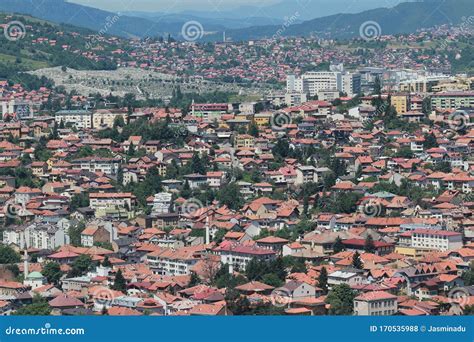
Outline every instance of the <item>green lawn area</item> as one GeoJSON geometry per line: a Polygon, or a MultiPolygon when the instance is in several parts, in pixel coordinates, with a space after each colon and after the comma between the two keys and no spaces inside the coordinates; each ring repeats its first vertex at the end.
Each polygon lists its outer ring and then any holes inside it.
{"type": "MultiPolygon", "coordinates": [[[[50,65],[46,62],[42,61],[38,61],[26,58],[21,58],[21,63],[17,64],[17,65],[25,68],[29,70],[34,70],[47,67],[50,65]]],[[[15,64],[16,62],[17,57],[16,56],[8,55],[0,53],[0,63],[11,63],[15,64]]]]}

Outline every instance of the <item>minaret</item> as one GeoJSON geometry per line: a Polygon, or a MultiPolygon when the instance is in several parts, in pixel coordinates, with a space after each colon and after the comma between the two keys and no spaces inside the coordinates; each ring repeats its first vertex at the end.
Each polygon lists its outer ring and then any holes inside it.
{"type": "Polygon", "coordinates": [[[24,279],[26,279],[29,273],[28,266],[28,254],[27,249],[25,246],[24,253],[24,279]]]}
{"type": "Polygon", "coordinates": [[[208,245],[210,242],[210,237],[209,220],[209,216],[207,216],[206,219],[206,228],[205,226],[206,232],[206,244],[208,245]]]}

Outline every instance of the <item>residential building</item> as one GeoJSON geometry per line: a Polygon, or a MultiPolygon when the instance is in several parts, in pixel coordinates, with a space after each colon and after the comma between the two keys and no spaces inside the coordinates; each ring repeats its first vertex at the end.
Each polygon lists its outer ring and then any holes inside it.
{"type": "Polygon", "coordinates": [[[362,294],[358,296],[354,299],[354,315],[359,316],[382,316],[395,315],[398,311],[397,296],[387,292],[383,291],[371,291],[362,294]]]}

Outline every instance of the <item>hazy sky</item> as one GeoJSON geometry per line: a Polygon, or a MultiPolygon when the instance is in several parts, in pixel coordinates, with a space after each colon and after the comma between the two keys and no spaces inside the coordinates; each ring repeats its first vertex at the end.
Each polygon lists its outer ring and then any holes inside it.
{"type": "Polygon", "coordinates": [[[305,20],[340,13],[355,13],[379,7],[392,7],[401,2],[414,0],[66,0],[68,1],[106,10],[117,12],[144,11],[144,12],[177,13],[187,10],[201,11],[201,15],[211,17],[221,15],[234,18],[242,18],[250,16],[264,16],[276,18],[282,18],[293,15],[296,11],[300,14],[300,19],[305,20]]]}
{"type": "MultiPolygon", "coordinates": [[[[214,9],[227,10],[243,5],[255,5],[259,6],[264,5],[269,5],[281,2],[281,0],[68,0],[71,2],[77,3],[107,10],[120,11],[125,7],[132,11],[154,11],[158,12],[167,10],[171,11],[194,10],[210,10],[214,9]]],[[[302,0],[293,0],[297,2],[302,0]]]]}

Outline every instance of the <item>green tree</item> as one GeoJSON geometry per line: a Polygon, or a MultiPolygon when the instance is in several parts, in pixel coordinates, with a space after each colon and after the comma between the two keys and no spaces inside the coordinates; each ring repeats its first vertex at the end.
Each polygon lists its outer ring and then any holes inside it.
{"type": "Polygon", "coordinates": [[[236,183],[231,183],[226,186],[220,189],[217,193],[217,199],[221,205],[225,205],[234,210],[239,210],[243,204],[243,200],[242,195],[238,186],[236,183]]]}
{"type": "Polygon", "coordinates": [[[130,142],[130,144],[127,152],[127,156],[130,158],[132,158],[135,154],[135,148],[133,142],[130,142]]]}
{"type": "Polygon", "coordinates": [[[427,97],[423,99],[422,104],[422,112],[426,115],[430,115],[432,110],[431,99],[430,97],[427,97]]]}
{"type": "Polygon", "coordinates": [[[365,252],[370,253],[375,253],[376,251],[375,245],[374,242],[372,235],[368,234],[365,240],[365,243],[364,248],[365,252]]]}
{"type": "Polygon", "coordinates": [[[381,95],[382,86],[381,81],[379,76],[376,76],[374,83],[374,94],[379,95],[381,95]]]}
{"type": "Polygon", "coordinates": [[[71,269],[68,274],[68,277],[74,277],[81,276],[85,274],[92,269],[93,264],[92,261],[91,257],[88,255],[83,254],[78,257],[74,260],[72,264],[71,269]]]}
{"type": "Polygon", "coordinates": [[[471,261],[469,270],[465,272],[463,276],[463,280],[465,285],[468,286],[474,285],[474,262],[472,262],[471,261]]]}
{"type": "Polygon", "coordinates": [[[76,211],[79,207],[80,208],[88,207],[90,203],[89,198],[89,193],[87,192],[81,192],[81,193],[73,195],[71,199],[70,206],[72,212],[76,211]]]}
{"type": "Polygon", "coordinates": [[[206,164],[204,160],[200,158],[199,154],[198,153],[194,153],[192,158],[190,162],[190,167],[192,171],[193,172],[198,174],[205,175],[207,170],[206,169],[206,164]]]}
{"type": "Polygon", "coordinates": [[[114,128],[116,129],[118,127],[123,127],[125,126],[125,122],[123,118],[123,116],[119,115],[117,116],[116,116],[114,120],[113,127],[114,128]]]}
{"type": "Polygon", "coordinates": [[[130,117],[133,113],[136,100],[136,99],[135,95],[131,93],[128,93],[124,95],[123,102],[123,106],[127,108],[127,124],[131,123],[130,122],[130,117]]]}
{"type": "Polygon", "coordinates": [[[345,247],[343,243],[341,238],[338,236],[337,235],[335,242],[333,246],[333,251],[334,253],[338,253],[344,251],[345,249],[345,247]]]}
{"type": "Polygon", "coordinates": [[[335,285],[329,293],[326,299],[326,303],[330,304],[329,315],[352,315],[353,311],[353,302],[356,295],[349,285],[345,284],[341,284],[339,285],[335,285]]]}
{"type": "Polygon", "coordinates": [[[20,262],[21,258],[19,254],[13,249],[9,246],[4,245],[0,245],[0,264],[11,264],[20,262]]]}
{"type": "Polygon", "coordinates": [[[245,284],[248,280],[241,275],[235,276],[229,273],[229,265],[224,263],[216,273],[213,280],[212,279],[212,284],[218,288],[233,288],[239,285],[245,284]]]}
{"type": "Polygon", "coordinates": [[[289,143],[287,140],[283,139],[278,139],[277,143],[275,145],[272,150],[272,152],[275,156],[276,158],[283,159],[288,157],[290,153],[290,148],[289,143]]]}
{"type": "Polygon", "coordinates": [[[250,303],[247,297],[241,295],[239,292],[232,288],[228,288],[226,292],[225,298],[227,309],[234,315],[242,315],[247,314],[250,309],[250,303]]]}
{"type": "Polygon", "coordinates": [[[126,293],[126,281],[123,275],[121,270],[119,269],[116,274],[114,281],[114,284],[112,285],[112,289],[126,293]]]}
{"type": "Polygon", "coordinates": [[[111,267],[112,265],[108,257],[109,256],[105,256],[103,261],[102,264],[103,267],[111,267]]]}
{"type": "Polygon", "coordinates": [[[85,224],[82,220],[81,222],[77,222],[76,224],[71,225],[68,231],[71,245],[78,247],[81,246],[81,235],[82,231],[86,228],[85,224]]]}
{"type": "Polygon", "coordinates": [[[51,309],[47,301],[43,298],[36,294],[33,299],[33,300],[32,304],[26,305],[19,308],[13,315],[22,316],[46,316],[50,315],[51,311],[51,309]]]}
{"type": "Polygon", "coordinates": [[[188,286],[191,287],[195,286],[201,283],[201,279],[199,277],[195,272],[191,272],[191,278],[189,283],[188,286]]]}
{"type": "Polygon", "coordinates": [[[353,256],[352,262],[352,266],[357,269],[363,269],[363,265],[362,261],[360,257],[360,254],[356,251],[353,256]]]}
{"type": "Polygon", "coordinates": [[[395,155],[397,157],[404,158],[408,159],[413,158],[413,153],[410,147],[406,146],[404,146],[397,151],[395,155]]]}
{"type": "Polygon", "coordinates": [[[262,276],[261,281],[266,284],[274,287],[278,287],[282,285],[283,285],[284,282],[275,274],[273,273],[269,273],[262,276]]]}
{"type": "Polygon", "coordinates": [[[58,263],[54,262],[49,262],[43,267],[42,272],[43,276],[47,277],[48,282],[53,284],[58,285],[61,278],[64,273],[65,272],[61,271],[60,266],[58,263]]]}
{"type": "Polygon", "coordinates": [[[436,137],[433,132],[432,132],[428,134],[423,135],[425,140],[423,144],[425,149],[429,149],[432,148],[440,146],[438,145],[436,137]]]}
{"type": "Polygon", "coordinates": [[[259,135],[259,130],[257,125],[254,122],[250,125],[248,133],[253,136],[256,137],[260,136],[259,135]]]}
{"type": "Polygon", "coordinates": [[[324,267],[321,268],[320,274],[318,278],[318,287],[322,289],[324,293],[327,293],[328,289],[328,276],[327,269],[324,267]]]}

